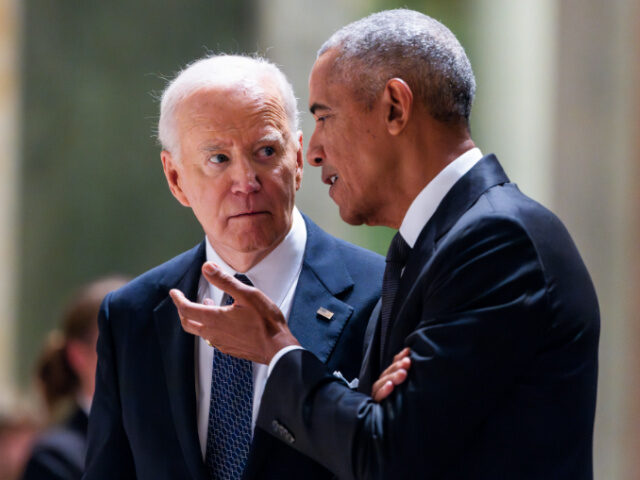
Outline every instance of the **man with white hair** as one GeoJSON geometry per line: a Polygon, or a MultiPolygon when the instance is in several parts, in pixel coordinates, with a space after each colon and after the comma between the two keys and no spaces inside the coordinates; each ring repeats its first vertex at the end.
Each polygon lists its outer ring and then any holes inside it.
{"type": "Polygon", "coordinates": [[[201,305],[232,305],[233,299],[208,283],[200,271],[205,261],[213,262],[229,274],[261,290],[284,316],[302,344],[333,371],[337,371],[350,380],[358,375],[362,353],[362,340],[369,316],[379,296],[383,264],[381,257],[328,235],[295,208],[294,199],[302,178],[302,135],[298,130],[296,102],[292,88],[278,68],[263,59],[238,56],[212,56],[189,65],[167,87],[162,97],[159,125],[162,164],[170,190],[181,204],[191,208],[206,236],[198,246],[149,271],[106,298],[100,312],[96,390],[90,418],[85,479],[211,479],[264,478],[268,479],[331,478],[331,474],[323,467],[262,431],[253,431],[267,374],[266,362],[238,360],[215,349],[203,339],[184,332],[168,291],[180,289],[189,299],[201,305]]]}
{"type": "Polygon", "coordinates": [[[468,58],[454,35],[443,24],[418,12],[402,9],[377,13],[342,28],[323,45],[310,75],[310,109],[317,123],[307,151],[308,163],[322,168],[322,177],[345,222],[384,225],[399,229],[389,249],[383,283],[381,315],[356,392],[338,380],[311,353],[298,347],[296,337],[266,299],[210,264],[202,269],[210,281],[238,299],[234,307],[223,310],[213,306],[195,308],[178,292],[171,292],[186,329],[222,346],[233,355],[272,361],[257,425],[328,467],[341,479],[450,479],[587,480],[592,478],[592,437],[596,395],[599,324],[598,304],[590,277],[568,232],[554,214],[521,193],[508,178],[494,155],[483,155],[471,139],[468,123],[476,85],[468,58]],[[375,384],[393,393],[380,403],[376,403],[375,384]]]}

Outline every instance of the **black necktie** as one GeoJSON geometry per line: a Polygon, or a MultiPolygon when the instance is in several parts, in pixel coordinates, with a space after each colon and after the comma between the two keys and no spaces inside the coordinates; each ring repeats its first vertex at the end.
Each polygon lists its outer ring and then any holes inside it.
{"type": "Polygon", "coordinates": [[[380,319],[380,327],[381,331],[380,344],[380,359],[382,362],[387,333],[390,326],[391,316],[393,305],[398,289],[402,270],[406,263],[411,249],[398,231],[394,237],[389,248],[386,259],[386,267],[384,272],[381,297],[382,299],[380,319]]]}

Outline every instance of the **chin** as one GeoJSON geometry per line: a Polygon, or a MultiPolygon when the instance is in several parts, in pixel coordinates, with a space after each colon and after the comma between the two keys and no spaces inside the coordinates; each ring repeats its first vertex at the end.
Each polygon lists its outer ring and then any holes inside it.
{"type": "Polygon", "coordinates": [[[273,242],[260,238],[252,238],[248,236],[243,237],[238,239],[234,244],[234,249],[239,252],[246,253],[259,252],[264,250],[268,250],[273,242]]]}
{"type": "Polygon", "coordinates": [[[351,225],[357,226],[366,223],[366,221],[364,217],[356,212],[350,211],[345,210],[347,209],[340,208],[339,210],[342,220],[347,223],[351,225]]]}
{"type": "Polygon", "coordinates": [[[272,249],[285,236],[281,235],[276,235],[273,228],[265,229],[258,228],[254,229],[249,229],[234,235],[235,240],[234,245],[235,249],[246,253],[263,251],[272,249]]]}

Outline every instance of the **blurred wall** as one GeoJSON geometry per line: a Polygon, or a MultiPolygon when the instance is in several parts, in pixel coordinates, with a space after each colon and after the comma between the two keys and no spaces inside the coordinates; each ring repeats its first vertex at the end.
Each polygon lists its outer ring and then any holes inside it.
{"type": "Polygon", "coordinates": [[[554,181],[554,205],[574,236],[593,277],[599,297],[602,319],[599,384],[594,446],[596,479],[640,479],[640,399],[638,395],[640,384],[639,356],[640,338],[638,305],[640,249],[640,203],[638,193],[640,189],[640,97],[637,86],[640,82],[640,3],[635,0],[566,0],[559,5],[556,105],[555,155],[551,177],[554,181]]]}

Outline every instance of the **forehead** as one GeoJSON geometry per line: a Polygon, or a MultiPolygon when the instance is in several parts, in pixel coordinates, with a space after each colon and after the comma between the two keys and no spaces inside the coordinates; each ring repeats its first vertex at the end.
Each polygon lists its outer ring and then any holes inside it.
{"type": "Polygon", "coordinates": [[[309,105],[312,113],[317,110],[332,110],[339,107],[350,109],[356,105],[352,87],[343,76],[336,72],[335,63],[335,58],[338,53],[334,50],[328,50],[317,59],[312,68],[309,79],[309,105]]]}
{"type": "Polygon", "coordinates": [[[226,85],[204,88],[196,91],[180,102],[177,108],[175,117],[179,135],[183,136],[194,130],[212,132],[222,135],[226,133],[240,133],[256,130],[277,130],[283,135],[288,135],[289,129],[286,112],[281,97],[277,88],[265,81],[264,85],[257,86],[237,85],[226,85]]]}
{"type": "Polygon", "coordinates": [[[330,51],[323,53],[315,62],[312,68],[309,79],[309,84],[310,94],[323,94],[330,84],[333,84],[332,74],[335,56],[335,52],[330,51]]]}

